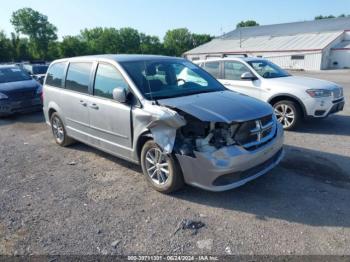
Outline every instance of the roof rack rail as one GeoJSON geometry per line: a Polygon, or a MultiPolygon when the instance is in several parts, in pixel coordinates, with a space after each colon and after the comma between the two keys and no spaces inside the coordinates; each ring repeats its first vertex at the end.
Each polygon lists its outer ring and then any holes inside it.
{"type": "Polygon", "coordinates": [[[205,56],[205,60],[207,60],[209,58],[218,58],[235,57],[248,57],[250,56],[246,53],[237,53],[233,54],[227,53],[224,53],[220,54],[208,54],[205,56]]]}
{"type": "Polygon", "coordinates": [[[205,57],[205,59],[212,57],[217,58],[217,57],[222,58],[224,57],[224,54],[207,54],[205,57]]]}
{"type": "Polygon", "coordinates": [[[223,54],[223,57],[228,57],[232,56],[236,57],[239,56],[248,57],[248,54],[244,53],[237,53],[233,54],[223,54]]]}

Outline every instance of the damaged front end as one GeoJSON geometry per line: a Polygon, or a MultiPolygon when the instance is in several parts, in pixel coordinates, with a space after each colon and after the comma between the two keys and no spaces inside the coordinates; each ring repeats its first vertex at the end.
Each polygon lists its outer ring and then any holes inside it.
{"type": "Polygon", "coordinates": [[[220,191],[229,189],[240,186],[253,179],[264,174],[278,164],[283,156],[283,128],[278,124],[274,115],[271,114],[263,118],[242,122],[225,123],[221,122],[204,122],[186,114],[185,117],[187,124],[178,129],[174,148],[174,152],[179,162],[183,172],[186,183],[212,191],[220,191]]]}
{"type": "Polygon", "coordinates": [[[242,102],[239,109],[235,108],[230,104],[231,110],[227,110],[225,105],[229,100],[225,97],[233,95],[224,93],[217,95],[216,102],[221,96],[223,105],[205,104],[208,99],[205,94],[193,98],[198,101],[186,101],[187,97],[181,100],[163,100],[158,103],[146,104],[142,109],[138,109],[134,123],[137,136],[146,130],[150,131],[154,140],[166,154],[174,153],[179,163],[186,183],[211,191],[222,191],[237,187],[264,174],[278,164],[283,156],[283,129],[276,119],[271,107],[267,104],[254,101],[254,113],[244,113],[251,109],[242,110],[243,106],[250,106],[242,100],[251,101],[244,97],[237,101],[242,102]],[[256,110],[259,105],[261,110],[256,110]]]}

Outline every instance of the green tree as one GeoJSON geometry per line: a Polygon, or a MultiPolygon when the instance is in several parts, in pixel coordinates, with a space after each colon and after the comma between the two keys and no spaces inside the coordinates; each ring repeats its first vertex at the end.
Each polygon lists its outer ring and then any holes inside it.
{"type": "MultiPolygon", "coordinates": [[[[332,15],[325,16],[321,15],[317,16],[313,19],[316,20],[329,19],[336,18],[336,16],[332,15]]],[[[348,15],[342,14],[337,17],[340,18],[350,17],[350,15],[348,15]]]]}
{"type": "Polygon", "coordinates": [[[147,35],[143,33],[140,33],[140,53],[143,54],[162,54],[164,53],[164,49],[163,45],[160,41],[160,40],[157,36],[153,36],[147,35]]]}
{"type": "Polygon", "coordinates": [[[16,11],[12,14],[11,22],[13,25],[17,33],[21,33],[29,37],[31,47],[33,54],[36,58],[40,58],[44,59],[47,58],[49,47],[49,43],[57,39],[57,34],[56,36],[57,28],[48,21],[48,17],[30,8],[24,8],[16,11]]]}
{"type": "Polygon", "coordinates": [[[104,28],[99,27],[91,29],[85,29],[81,31],[81,36],[82,40],[86,42],[87,48],[87,53],[90,54],[114,53],[119,53],[122,48],[121,40],[118,29],[112,28],[104,28]]]}
{"type": "Polygon", "coordinates": [[[32,58],[29,51],[29,42],[27,38],[20,38],[18,34],[12,33],[11,34],[11,40],[12,52],[12,56],[13,60],[18,61],[24,61],[29,60],[32,58]]]}
{"type": "Polygon", "coordinates": [[[207,34],[192,34],[193,48],[204,44],[212,40],[213,38],[213,37],[207,34]]]}
{"type": "Polygon", "coordinates": [[[237,24],[236,28],[247,27],[259,26],[259,23],[255,22],[257,21],[251,20],[245,20],[247,21],[242,21],[237,24]]]}
{"type": "Polygon", "coordinates": [[[0,31],[0,62],[10,62],[8,61],[12,60],[12,55],[14,50],[13,50],[10,39],[9,40],[4,32],[5,31],[0,31]]]}
{"type": "Polygon", "coordinates": [[[165,35],[164,40],[164,47],[166,48],[166,52],[168,55],[181,56],[184,52],[189,50],[192,49],[193,45],[193,40],[192,35],[188,29],[184,28],[178,28],[180,29],[168,30],[165,35]]]}
{"type": "Polygon", "coordinates": [[[317,16],[313,19],[317,20],[328,19],[335,18],[335,16],[334,15],[322,16],[324,15],[321,15],[317,16]]]}
{"type": "Polygon", "coordinates": [[[51,61],[56,59],[61,58],[60,47],[60,42],[56,41],[52,41],[49,43],[47,55],[46,59],[51,61]]]}
{"type": "Polygon", "coordinates": [[[71,57],[84,55],[88,54],[88,47],[87,43],[78,36],[65,36],[59,46],[60,51],[60,55],[63,57],[71,57]]]}
{"type": "Polygon", "coordinates": [[[122,53],[126,53],[130,54],[135,53],[133,54],[140,53],[140,37],[139,33],[136,29],[130,28],[121,28],[119,31],[120,42],[121,48],[119,51],[122,53]]]}

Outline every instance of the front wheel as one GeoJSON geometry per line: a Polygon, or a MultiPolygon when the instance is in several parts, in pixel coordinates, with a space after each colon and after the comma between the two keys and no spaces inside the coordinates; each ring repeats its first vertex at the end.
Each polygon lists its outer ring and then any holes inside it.
{"type": "Polygon", "coordinates": [[[149,184],[156,190],[162,193],[170,193],[178,190],[184,186],[184,182],[181,170],[176,161],[171,154],[167,154],[163,153],[159,146],[152,140],[148,140],[144,145],[142,149],[141,156],[141,163],[143,172],[149,184]]]}
{"type": "Polygon", "coordinates": [[[280,101],[276,103],[273,105],[275,114],[277,119],[282,125],[285,130],[290,130],[296,127],[299,123],[301,119],[301,113],[299,107],[296,103],[292,101],[284,100],[285,101],[280,101]]]}

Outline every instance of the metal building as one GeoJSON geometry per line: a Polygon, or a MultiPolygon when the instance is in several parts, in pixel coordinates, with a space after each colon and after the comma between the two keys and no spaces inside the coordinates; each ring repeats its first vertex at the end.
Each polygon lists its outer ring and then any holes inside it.
{"type": "Polygon", "coordinates": [[[206,59],[211,56],[220,56],[240,54],[246,54],[266,58],[287,69],[294,69],[315,70],[339,68],[350,68],[350,18],[335,18],[310,21],[240,28],[223,35],[222,37],[216,38],[210,42],[193,49],[183,55],[190,60],[206,59]]]}

